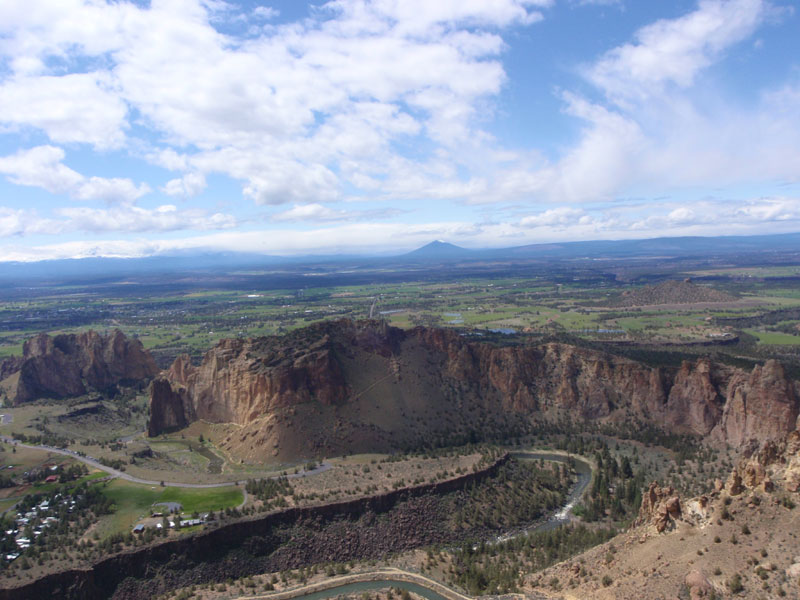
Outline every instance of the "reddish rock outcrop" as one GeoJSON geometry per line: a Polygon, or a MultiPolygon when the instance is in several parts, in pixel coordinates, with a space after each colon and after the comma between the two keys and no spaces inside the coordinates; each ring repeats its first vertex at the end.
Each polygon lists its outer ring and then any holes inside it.
{"type": "Polygon", "coordinates": [[[309,347],[295,348],[270,344],[263,339],[239,340],[223,340],[208,353],[199,367],[193,367],[188,356],[178,357],[165,376],[154,381],[151,387],[151,413],[149,431],[151,436],[166,430],[181,427],[197,419],[213,422],[228,422],[245,425],[276,410],[314,401],[326,405],[333,405],[344,401],[349,391],[327,337],[323,336],[309,347]]]}
{"type": "Polygon", "coordinates": [[[660,369],[598,351],[561,344],[501,347],[468,340],[451,330],[421,327],[405,331],[374,321],[341,321],[317,324],[281,337],[221,341],[194,367],[187,357],[179,357],[151,391],[151,435],[196,419],[235,423],[246,428],[231,436],[229,449],[261,446],[260,454],[285,444],[287,438],[306,440],[297,447],[308,455],[314,443],[318,449],[384,449],[408,439],[410,428],[421,437],[479,428],[513,416],[574,419],[650,423],[673,431],[707,435],[738,446],[750,439],[779,439],[795,428],[798,414],[797,383],[787,378],[780,365],[772,360],[748,373],[703,359],[684,363],[679,370],[660,369]]]}
{"type": "Polygon", "coordinates": [[[106,335],[101,335],[93,331],[52,336],[41,334],[26,341],[23,347],[23,356],[8,365],[3,374],[8,378],[17,378],[10,387],[9,397],[16,404],[42,397],[64,398],[81,395],[91,390],[105,391],[118,384],[138,382],[152,377],[159,372],[153,359],[138,340],[128,339],[119,329],[106,335]]]}
{"type": "Polygon", "coordinates": [[[668,425],[673,428],[684,427],[697,434],[705,436],[719,423],[725,403],[722,391],[725,381],[731,376],[732,368],[715,365],[708,359],[702,358],[694,363],[685,360],[676,375],[670,391],[665,413],[668,425]]]}
{"type": "Polygon", "coordinates": [[[776,486],[791,492],[800,492],[800,431],[796,430],[780,439],[770,439],[760,444],[751,444],[744,448],[743,456],[738,462],[728,479],[725,490],[731,495],[737,495],[749,490],[756,490],[764,492],[773,492],[776,486]]]}
{"type": "Polygon", "coordinates": [[[768,360],[763,366],[757,365],[750,374],[739,370],[733,372],[727,387],[725,405],[719,422],[713,434],[717,439],[723,440],[735,446],[741,445],[749,440],[779,439],[796,428],[799,410],[797,384],[787,378],[781,365],[776,360],[768,360]]]}
{"type": "Polygon", "coordinates": [[[656,482],[652,482],[643,497],[639,513],[633,525],[638,526],[652,524],[659,534],[674,527],[676,521],[682,517],[681,503],[673,487],[660,487],[656,482]]]}
{"type": "Polygon", "coordinates": [[[12,356],[0,361],[0,381],[4,380],[20,370],[23,361],[22,357],[16,356],[12,356]]]}

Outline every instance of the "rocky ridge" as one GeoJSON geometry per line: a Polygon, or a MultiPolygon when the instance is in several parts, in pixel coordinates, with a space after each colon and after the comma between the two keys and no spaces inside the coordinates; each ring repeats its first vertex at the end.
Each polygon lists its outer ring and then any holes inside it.
{"type": "Polygon", "coordinates": [[[734,301],[738,299],[731,294],[709,287],[695,284],[689,278],[682,281],[668,280],[653,286],[645,286],[637,290],[623,292],[621,296],[611,301],[609,305],[617,307],[625,307],[672,304],[714,303],[734,301]]]}
{"type": "Polygon", "coordinates": [[[13,357],[0,363],[2,386],[7,396],[15,405],[41,397],[61,398],[79,396],[92,390],[105,391],[119,384],[139,382],[155,376],[159,370],[150,355],[143,347],[140,341],[127,338],[119,329],[104,335],[93,331],[52,336],[43,333],[24,342],[22,357],[13,357]]]}
{"type": "Polygon", "coordinates": [[[712,491],[695,498],[682,498],[671,488],[652,483],[644,495],[639,515],[629,530],[610,541],[531,577],[532,585],[525,592],[535,591],[549,598],[570,599],[650,599],[670,597],[706,598],[751,597],[800,598],[800,556],[797,550],[797,504],[800,500],[800,431],[793,431],[782,438],[747,444],[726,482],[717,481],[712,491]],[[553,590],[549,582],[555,580],[566,583],[563,589],[553,590]],[[737,593],[732,583],[736,577],[742,589],[737,593]],[[592,573],[598,577],[580,577],[583,572],[592,573]]]}
{"type": "Polygon", "coordinates": [[[749,372],[703,359],[685,363],[678,369],[653,368],[628,359],[564,344],[501,347],[467,340],[454,331],[421,327],[404,331],[376,321],[339,321],[316,324],[283,337],[220,341],[196,367],[187,357],[180,357],[151,387],[150,436],[202,419],[214,423],[234,423],[240,427],[222,443],[226,450],[244,457],[284,456],[288,452],[306,456],[335,451],[387,450],[394,444],[453,433],[468,435],[494,427],[508,426],[509,419],[555,420],[562,417],[607,422],[647,422],[673,431],[692,433],[740,447],[751,440],[779,439],[798,427],[800,385],[787,377],[780,364],[770,360],[749,372]]]}

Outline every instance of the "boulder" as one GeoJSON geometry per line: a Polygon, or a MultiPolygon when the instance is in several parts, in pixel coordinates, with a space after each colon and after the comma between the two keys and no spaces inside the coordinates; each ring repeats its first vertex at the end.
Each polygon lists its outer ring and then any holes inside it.
{"type": "Polygon", "coordinates": [[[714,589],[707,577],[700,571],[695,569],[689,572],[686,576],[684,582],[689,590],[691,600],[697,600],[708,597],[714,589]]]}

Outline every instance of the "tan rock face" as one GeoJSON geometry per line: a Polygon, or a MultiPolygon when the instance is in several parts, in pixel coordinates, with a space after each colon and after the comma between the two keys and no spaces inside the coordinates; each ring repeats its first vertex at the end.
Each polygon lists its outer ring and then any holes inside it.
{"type": "Polygon", "coordinates": [[[673,487],[660,487],[656,482],[652,482],[643,497],[639,513],[633,526],[653,525],[658,533],[662,533],[667,530],[672,529],[677,521],[682,517],[682,509],[680,499],[676,494],[673,487]]]}
{"type": "Polygon", "coordinates": [[[151,435],[186,424],[198,418],[212,422],[229,422],[244,425],[279,408],[316,401],[327,406],[345,401],[349,389],[328,345],[328,340],[324,337],[313,347],[305,349],[279,348],[265,348],[262,340],[223,340],[207,354],[199,367],[194,367],[187,356],[178,357],[165,376],[156,380],[151,388],[151,416],[149,430],[151,435]]]}
{"type": "Polygon", "coordinates": [[[753,461],[746,463],[744,470],[743,477],[742,477],[744,485],[749,488],[755,488],[762,484],[766,477],[766,471],[763,465],[758,462],[753,461]]]}
{"type": "Polygon", "coordinates": [[[673,386],[670,390],[666,410],[670,426],[683,426],[700,435],[706,436],[719,421],[722,414],[725,400],[719,388],[732,372],[729,368],[714,365],[707,359],[700,359],[695,363],[685,361],[676,375],[673,386]]]}
{"type": "MultiPolygon", "coordinates": [[[[222,341],[208,352],[198,367],[182,356],[160,377],[170,385],[154,386],[151,396],[151,434],[163,431],[162,416],[185,413],[184,421],[199,419],[250,426],[266,418],[272,428],[269,440],[281,438],[283,428],[290,422],[296,435],[303,435],[303,424],[276,413],[305,405],[317,421],[337,417],[323,428],[326,438],[347,448],[347,435],[363,435],[375,440],[398,440],[401,421],[382,422],[377,417],[366,425],[364,413],[377,406],[385,413],[417,419],[413,425],[425,433],[421,415],[435,412],[446,424],[437,424],[438,432],[470,429],[470,418],[499,419],[512,415],[536,415],[545,419],[563,417],[614,422],[649,422],[677,431],[713,436],[739,446],[752,437],[760,440],[781,437],[794,428],[798,415],[798,393],[777,363],[769,362],[749,373],[703,359],[684,363],[679,370],[656,369],[624,358],[563,344],[504,347],[470,341],[450,329],[420,328],[404,331],[376,321],[342,321],[317,324],[281,337],[222,341]]],[[[261,433],[254,429],[247,431],[255,444],[261,433]]]]}
{"type": "Polygon", "coordinates": [[[791,492],[800,492],[800,431],[794,430],[780,439],[768,439],[760,444],[745,448],[744,455],[733,469],[726,486],[727,491],[732,495],[736,495],[748,490],[757,490],[770,493],[779,487],[791,492]]]}
{"type": "Polygon", "coordinates": [[[17,359],[14,366],[7,375],[19,372],[19,377],[11,399],[17,404],[40,397],[51,397],[60,398],[81,395],[92,389],[102,391],[118,384],[145,380],[157,374],[158,369],[151,355],[144,349],[139,341],[128,339],[119,329],[107,335],[101,335],[93,331],[76,334],[63,334],[52,337],[45,334],[41,334],[25,342],[21,359],[17,359]]]}
{"type": "Polygon", "coordinates": [[[735,496],[741,494],[744,490],[743,481],[738,471],[734,470],[729,477],[728,481],[726,485],[726,490],[731,496],[735,496]]]}
{"type": "Polygon", "coordinates": [[[735,372],[728,383],[726,395],[727,400],[715,433],[718,439],[722,439],[736,447],[751,439],[761,440],[781,437],[795,429],[798,416],[798,401],[796,383],[786,377],[781,365],[773,360],[769,360],[762,366],[756,366],[750,374],[740,371],[735,372]]]}

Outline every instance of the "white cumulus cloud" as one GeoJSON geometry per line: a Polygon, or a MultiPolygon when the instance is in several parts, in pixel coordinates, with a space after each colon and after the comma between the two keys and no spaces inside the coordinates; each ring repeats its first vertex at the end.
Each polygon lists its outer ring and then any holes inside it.
{"type": "Polygon", "coordinates": [[[114,178],[86,177],[63,164],[65,153],[62,148],[46,145],[19,151],[12,155],[0,157],[0,173],[6,174],[11,182],[21,185],[39,187],[55,194],[67,194],[76,200],[102,200],[109,203],[117,202],[130,203],[148,193],[150,189],[147,184],[136,185],[128,178],[114,178]]]}
{"type": "Polygon", "coordinates": [[[768,5],[765,0],[702,0],[697,9],[680,18],[660,20],[639,30],[635,36],[635,42],[620,46],[606,53],[588,72],[588,78],[615,100],[642,99],[663,93],[663,86],[670,83],[682,87],[691,85],[700,71],[709,66],[727,49],[750,35],[765,17],[768,5]]]}

